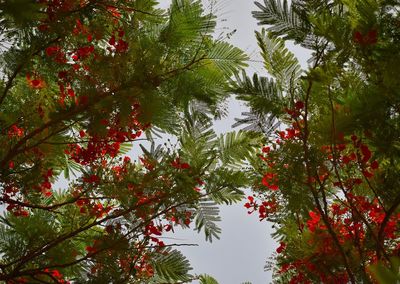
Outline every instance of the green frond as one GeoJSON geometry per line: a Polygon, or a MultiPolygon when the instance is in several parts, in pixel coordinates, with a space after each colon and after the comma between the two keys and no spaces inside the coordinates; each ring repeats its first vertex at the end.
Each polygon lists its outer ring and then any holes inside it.
{"type": "Polygon", "coordinates": [[[400,267],[400,258],[398,257],[392,257],[390,260],[391,266],[389,267],[385,266],[382,262],[379,262],[375,264],[370,266],[369,268],[372,273],[374,277],[378,282],[379,283],[398,283],[400,280],[400,275],[399,271],[400,267]]]}
{"type": "Polygon", "coordinates": [[[189,108],[185,114],[185,123],[184,121],[185,128],[185,132],[189,133],[195,139],[203,139],[209,142],[213,141],[216,137],[213,127],[212,122],[209,116],[205,111],[199,104],[195,104],[192,102],[189,108]]]}
{"type": "Polygon", "coordinates": [[[227,75],[232,75],[237,72],[238,69],[243,68],[249,66],[244,62],[249,59],[247,55],[240,49],[226,42],[220,41],[216,41],[213,45],[211,49],[207,55],[207,59],[211,60],[219,69],[227,75]]]}
{"type": "Polygon", "coordinates": [[[82,170],[82,166],[79,164],[70,159],[66,156],[65,157],[65,164],[63,169],[64,177],[64,178],[69,179],[71,174],[75,177],[76,177],[78,172],[79,174],[82,170]]]}
{"type": "Polygon", "coordinates": [[[281,113],[282,109],[282,101],[283,95],[281,90],[279,86],[275,80],[267,78],[268,77],[259,76],[255,73],[252,78],[248,77],[243,70],[242,76],[236,76],[236,81],[232,85],[232,90],[236,95],[238,99],[242,100],[247,102],[253,113],[272,113],[276,114],[281,113]]]}
{"type": "Polygon", "coordinates": [[[201,42],[204,36],[211,34],[216,24],[214,15],[203,15],[203,9],[201,1],[187,0],[173,0],[169,10],[170,13],[168,22],[161,34],[161,40],[171,47],[178,48],[183,44],[193,42],[201,42]]]}
{"type": "Polygon", "coordinates": [[[217,280],[210,276],[206,274],[202,274],[204,275],[200,275],[200,284],[218,284],[217,280]]]}
{"type": "Polygon", "coordinates": [[[9,227],[9,220],[7,220],[3,217],[1,217],[2,224],[0,226],[0,253],[2,256],[0,263],[6,263],[13,259],[13,258],[17,258],[22,256],[24,252],[21,248],[25,247],[24,241],[13,229],[9,227]]]}
{"type": "Polygon", "coordinates": [[[153,280],[152,278],[152,283],[175,283],[178,281],[188,281],[192,276],[187,273],[192,269],[188,260],[184,257],[180,251],[171,249],[172,248],[168,247],[162,250],[157,252],[152,260],[153,266],[156,274],[153,280]]]}
{"type": "Polygon", "coordinates": [[[207,198],[203,198],[199,203],[195,211],[195,229],[199,232],[204,229],[206,241],[212,242],[213,238],[219,239],[219,234],[221,233],[221,229],[217,226],[216,222],[218,222],[222,219],[219,216],[219,208],[215,202],[210,200],[207,198]]]}
{"type": "Polygon", "coordinates": [[[285,46],[285,41],[282,39],[275,36],[268,32],[264,29],[260,32],[256,32],[256,36],[259,46],[261,50],[261,54],[264,60],[264,67],[272,76],[276,78],[278,85],[284,90],[286,90],[293,86],[298,78],[300,77],[302,70],[298,61],[294,54],[288,50],[285,46]]]}
{"type": "Polygon", "coordinates": [[[209,193],[209,197],[214,201],[219,204],[225,204],[229,205],[235,203],[239,201],[243,198],[244,193],[239,188],[247,186],[250,182],[248,175],[245,171],[240,171],[227,169],[225,168],[219,167],[214,170],[212,175],[207,181],[207,190],[209,193]]]}
{"type": "Polygon", "coordinates": [[[304,29],[304,25],[299,16],[295,12],[293,8],[288,6],[288,1],[284,0],[283,3],[279,0],[264,0],[264,6],[259,2],[255,2],[255,5],[262,11],[252,11],[253,16],[258,21],[258,25],[271,25],[267,29],[274,34],[279,36],[283,35],[287,38],[300,40],[306,36],[304,29]]]}
{"type": "Polygon", "coordinates": [[[239,131],[237,132],[229,132],[225,134],[221,134],[218,140],[219,144],[218,150],[221,161],[225,164],[236,164],[241,162],[253,155],[253,150],[261,144],[262,137],[255,133],[243,131],[239,131]]]}
{"type": "Polygon", "coordinates": [[[350,16],[349,18],[353,28],[358,28],[361,26],[369,28],[376,24],[376,14],[379,8],[379,1],[375,0],[343,0],[341,1],[345,6],[350,16]]]}
{"type": "Polygon", "coordinates": [[[29,25],[32,25],[34,22],[44,18],[43,14],[40,10],[44,5],[40,3],[34,1],[28,0],[10,0],[6,1],[2,1],[0,4],[0,16],[2,24],[6,24],[8,20],[14,25],[20,28],[25,28],[29,25]]]}
{"type": "Polygon", "coordinates": [[[128,143],[123,143],[120,145],[119,154],[124,155],[125,155],[131,150],[133,146],[132,143],[126,142],[128,143]]]}
{"type": "Polygon", "coordinates": [[[245,101],[250,108],[250,112],[242,112],[242,118],[235,118],[236,122],[233,127],[244,125],[246,125],[242,130],[249,131],[254,131],[263,133],[267,136],[275,130],[279,125],[279,121],[275,118],[282,113],[283,105],[283,93],[275,80],[260,76],[254,74],[252,78],[248,77],[243,70],[242,76],[236,75],[235,80],[232,84],[232,90],[236,95],[238,99],[245,101]]]}
{"type": "Polygon", "coordinates": [[[157,145],[153,142],[152,141],[150,149],[145,148],[142,144],[139,145],[144,154],[145,155],[149,158],[154,159],[152,160],[157,160],[161,159],[164,155],[165,153],[161,145],[157,145]]]}

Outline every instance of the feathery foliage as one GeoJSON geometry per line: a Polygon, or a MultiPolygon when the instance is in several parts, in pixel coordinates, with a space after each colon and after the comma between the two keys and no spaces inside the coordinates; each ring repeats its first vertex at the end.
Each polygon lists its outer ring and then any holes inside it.
{"type": "Polygon", "coordinates": [[[398,279],[399,227],[400,198],[398,185],[399,171],[399,102],[398,79],[400,51],[397,24],[399,17],[399,3],[395,1],[345,1],[301,0],[287,1],[266,0],[256,3],[257,10],[252,14],[264,28],[256,34],[266,70],[273,79],[268,79],[255,75],[252,80],[245,75],[238,77],[232,86],[238,97],[249,105],[250,111],[237,121],[236,125],[249,124],[248,128],[265,133],[265,144],[258,154],[258,159],[248,160],[252,168],[253,192],[245,205],[250,213],[257,212],[261,220],[268,220],[274,224],[274,238],[280,243],[266,268],[274,271],[274,283],[394,283],[398,279]],[[285,47],[285,40],[293,40],[302,46],[312,50],[312,57],[307,70],[301,71],[296,58],[285,47]],[[280,129],[268,131],[266,120],[271,125],[282,125],[280,129]]]}
{"type": "Polygon", "coordinates": [[[7,283],[93,283],[172,283],[191,280],[189,263],[179,252],[163,242],[162,235],[178,226],[186,228],[193,222],[196,229],[205,231],[209,241],[220,232],[215,222],[219,220],[216,204],[236,202],[242,197],[241,189],[249,181],[240,179],[244,158],[236,156],[229,146],[250,156],[248,146],[255,141],[255,137],[242,134],[229,138],[232,145],[220,145],[211,127],[211,117],[219,117],[224,113],[220,103],[229,96],[229,79],[245,66],[247,57],[241,50],[212,36],[216,19],[212,12],[205,12],[200,0],[173,0],[168,10],[159,9],[157,1],[140,0],[130,1],[63,1],[51,0],[37,1],[14,0],[0,2],[0,74],[0,143],[0,203],[5,207],[0,224],[0,281],[7,283]],[[154,144],[160,133],[176,135],[180,141],[176,148],[154,144]],[[55,182],[64,174],[63,190],[56,190],[55,182]],[[142,139],[154,142],[149,150],[139,144],[142,139]],[[197,103],[197,111],[187,111],[197,103]],[[236,177],[226,184],[224,178],[236,177]]]}

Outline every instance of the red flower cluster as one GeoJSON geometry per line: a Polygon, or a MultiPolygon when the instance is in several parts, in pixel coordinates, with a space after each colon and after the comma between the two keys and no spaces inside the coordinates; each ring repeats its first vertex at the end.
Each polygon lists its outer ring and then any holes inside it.
{"type": "Polygon", "coordinates": [[[50,46],[45,49],[45,52],[47,56],[52,58],[55,62],[62,64],[66,64],[67,63],[67,59],[65,54],[62,50],[60,46],[50,46]]]}
{"type": "Polygon", "coordinates": [[[31,74],[27,72],[26,79],[29,87],[33,89],[41,89],[45,87],[46,85],[43,79],[42,79],[38,76],[33,77],[35,78],[31,78],[31,74]]]}
{"type": "Polygon", "coordinates": [[[108,42],[111,47],[108,47],[109,51],[114,51],[118,53],[123,53],[127,51],[129,46],[127,42],[123,40],[123,39],[125,32],[121,29],[119,29],[116,34],[114,31],[111,37],[108,42]]]}
{"type": "Polygon", "coordinates": [[[278,181],[277,174],[269,172],[267,173],[265,173],[262,179],[262,184],[272,190],[274,190],[274,191],[279,189],[278,184],[277,186],[278,181]]]}
{"type": "Polygon", "coordinates": [[[191,166],[187,163],[184,163],[180,161],[180,158],[179,157],[177,158],[173,161],[171,162],[171,166],[177,169],[189,169],[190,167],[191,166]]]}
{"type": "Polygon", "coordinates": [[[159,239],[158,237],[162,235],[163,229],[164,229],[162,225],[155,226],[153,221],[151,221],[145,228],[144,234],[147,238],[148,236],[152,242],[157,243],[155,244],[159,247],[163,247],[165,246],[164,242],[159,239]]]}
{"type": "Polygon", "coordinates": [[[277,204],[275,200],[267,201],[263,201],[259,204],[255,201],[253,196],[248,196],[248,201],[244,205],[245,208],[250,209],[250,208],[253,210],[249,211],[248,210],[248,214],[252,214],[253,212],[258,211],[260,220],[261,221],[265,219],[272,213],[276,212],[277,208],[277,204]]]}
{"type": "Polygon", "coordinates": [[[372,45],[376,44],[378,40],[378,33],[376,29],[371,29],[365,34],[364,34],[359,31],[355,31],[353,35],[353,38],[354,42],[358,44],[363,46],[372,45]]]}
{"type": "Polygon", "coordinates": [[[58,284],[68,284],[71,282],[63,280],[63,275],[57,270],[56,269],[50,270],[48,269],[44,269],[43,272],[49,275],[51,275],[51,278],[56,280],[58,284]]]}
{"type": "Polygon", "coordinates": [[[18,125],[13,124],[9,129],[7,133],[9,139],[10,138],[16,137],[20,138],[24,136],[24,129],[17,126],[18,125]]]}

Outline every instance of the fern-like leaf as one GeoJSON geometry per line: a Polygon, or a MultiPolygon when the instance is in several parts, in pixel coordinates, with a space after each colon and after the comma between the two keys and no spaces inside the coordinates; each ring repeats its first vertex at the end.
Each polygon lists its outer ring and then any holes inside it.
{"type": "Polygon", "coordinates": [[[161,40],[171,47],[180,47],[182,44],[192,42],[201,42],[204,36],[212,33],[216,24],[214,15],[203,15],[203,10],[201,1],[185,0],[173,0],[170,9],[170,17],[167,25],[161,34],[161,40]]]}
{"type": "Polygon", "coordinates": [[[199,281],[200,279],[200,284],[218,284],[217,280],[210,276],[206,274],[202,274],[204,275],[200,275],[199,281]]]}
{"type": "Polygon", "coordinates": [[[293,86],[296,81],[300,76],[302,71],[299,63],[297,59],[292,52],[291,52],[285,47],[285,43],[283,39],[277,37],[268,32],[264,29],[260,32],[256,32],[256,36],[259,46],[261,50],[261,54],[264,60],[264,66],[271,75],[276,78],[278,84],[285,90],[289,89],[289,87],[293,86]]]}
{"type": "Polygon", "coordinates": [[[207,59],[211,60],[221,70],[228,75],[232,75],[236,72],[238,68],[243,68],[248,65],[244,62],[250,58],[246,55],[243,51],[236,47],[226,42],[218,41],[213,44],[213,45],[208,55],[207,54],[207,59]]]}
{"type": "Polygon", "coordinates": [[[219,151],[220,157],[222,162],[226,164],[234,164],[239,163],[243,161],[247,158],[251,156],[254,148],[260,145],[261,141],[261,137],[256,135],[255,133],[242,131],[236,132],[229,132],[219,137],[219,151]]]}
{"type": "Polygon", "coordinates": [[[245,101],[252,110],[253,113],[257,113],[261,114],[268,113],[275,113],[273,114],[281,113],[283,107],[280,103],[283,96],[282,92],[279,87],[279,86],[275,80],[260,76],[254,74],[252,78],[248,77],[244,71],[241,76],[236,75],[236,81],[232,83],[232,91],[236,94],[238,99],[245,101]]]}
{"type": "Polygon", "coordinates": [[[279,0],[264,0],[264,6],[259,2],[255,2],[255,4],[261,11],[252,11],[253,17],[257,19],[259,25],[270,25],[267,30],[274,34],[279,36],[283,35],[290,39],[299,40],[305,37],[305,33],[304,24],[296,13],[295,10],[288,6],[288,1],[284,0],[283,3],[279,0]]]}
{"type": "Polygon", "coordinates": [[[217,226],[216,222],[219,222],[221,219],[219,215],[219,209],[216,203],[212,201],[207,198],[203,198],[199,203],[196,209],[195,214],[195,229],[199,232],[204,229],[206,241],[212,242],[213,238],[219,239],[219,234],[221,233],[221,229],[217,226]]]}
{"type": "Polygon", "coordinates": [[[192,277],[188,272],[192,269],[188,260],[183,256],[181,252],[172,249],[168,247],[157,253],[153,260],[153,266],[156,272],[156,276],[153,283],[175,283],[178,281],[187,281],[192,277]]]}

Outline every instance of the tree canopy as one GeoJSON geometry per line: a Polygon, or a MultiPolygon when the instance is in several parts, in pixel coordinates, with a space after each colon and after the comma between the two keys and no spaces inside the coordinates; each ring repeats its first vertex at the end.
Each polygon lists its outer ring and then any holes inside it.
{"type": "Polygon", "coordinates": [[[267,267],[274,270],[274,283],[396,283],[399,279],[399,230],[400,204],[399,183],[399,87],[399,5],[398,1],[320,1],[286,1],[266,0],[256,3],[257,10],[252,13],[263,28],[256,35],[268,77],[239,75],[234,87],[239,99],[246,101],[252,111],[237,124],[247,124],[246,128],[265,133],[266,144],[259,151],[259,158],[252,162],[255,179],[253,187],[255,193],[249,196],[246,205],[250,213],[257,212],[260,219],[274,223],[275,230],[274,237],[281,243],[267,267]],[[313,52],[307,70],[302,70],[296,58],[284,45],[288,39],[313,52]]]}
{"type": "Polygon", "coordinates": [[[38,0],[8,0],[0,3],[0,142],[0,202],[3,212],[0,218],[0,281],[10,284],[19,283],[186,283],[197,280],[202,284],[215,284],[217,280],[206,274],[192,275],[189,262],[174,244],[163,239],[163,234],[191,226],[209,241],[220,238],[218,206],[245,200],[246,211],[274,224],[274,237],[280,244],[265,267],[273,270],[274,283],[394,283],[399,281],[400,253],[399,239],[400,99],[398,74],[400,66],[399,2],[394,0],[269,0],[255,2],[254,17],[261,27],[255,34],[266,73],[250,75],[243,71],[249,58],[244,52],[222,39],[213,37],[217,17],[197,0],[173,0],[169,8],[163,11],[155,0],[38,0]],[[225,115],[224,102],[233,93],[251,109],[233,125],[244,129],[217,136],[212,121],[225,115]],[[304,69],[286,45],[289,40],[311,51],[309,66],[304,69]],[[175,136],[178,142],[156,143],[166,134],[175,136]],[[56,188],[55,181],[64,179],[67,188],[56,188]],[[243,190],[249,187],[253,191],[245,198],[243,190]],[[147,149],[140,141],[152,142],[147,149]]]}
{"type": "Polygon", "coordinates": [[[0,3],[1,37],[0,126],[1,130],[0,173],[1,203],[5,211],[0,223],[0,281],[11,283],[171,283],[199,279],[204,283],[212,283],[212,277],[191,275],[189,262],[172,244],[164,243],[160,236],[178,226],[186,228],[191,224],[210,241],[219,236],[217,203],[233,203],[242,197],[241,187],[250,182],[239,166],[248,157],[259,140],[256,135],[240,132],[218,137],[210,127],[212,119],[222,115],[221,102],[227,97],[230,76],[246,65],[247,56],[239,49],[221,40],[212,39],[216,16],[204,11],[199,0],[174,0],[168,10],[159,10],[157,1],[140,0],[130,1],[107,1],[11,0],[0,3]],[[140,140],[153,141],[161,132],[178,136],[178,147],[154,145],[149,149],[142,147],[143,154],[134,162],[128,155],[131,149],[138,152],[140,140]],[[63,175],[68,184],[66,189],[54,188],[54,182],[63,175]]]}

